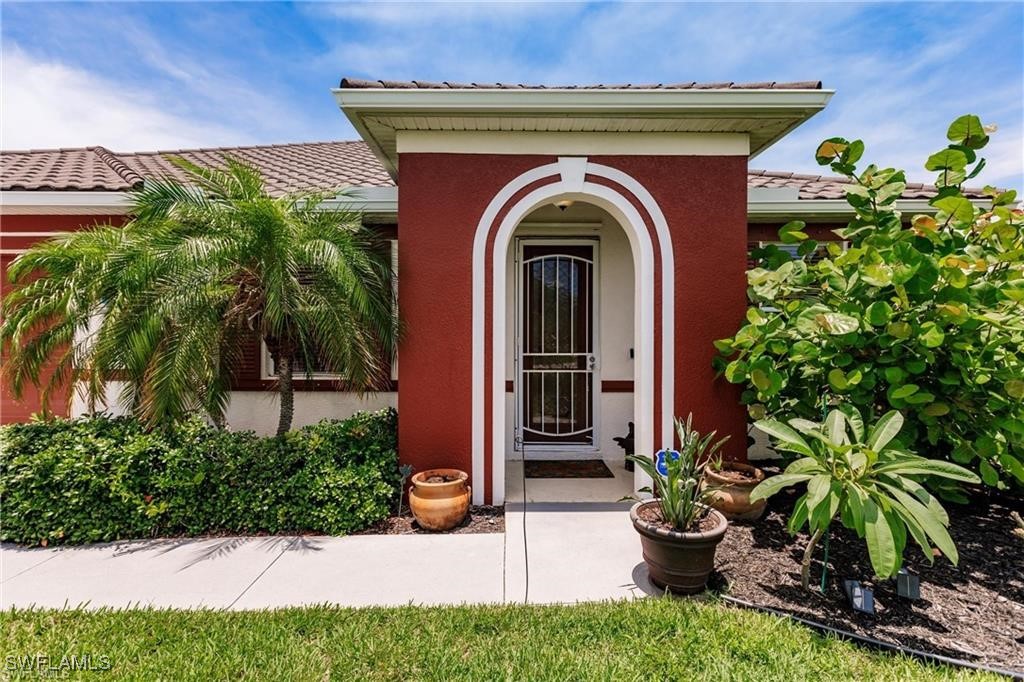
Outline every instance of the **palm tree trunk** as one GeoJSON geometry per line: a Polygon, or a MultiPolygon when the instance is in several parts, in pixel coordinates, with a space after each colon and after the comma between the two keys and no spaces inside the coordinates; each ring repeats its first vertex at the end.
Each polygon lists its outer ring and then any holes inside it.
{"type": "Polygon", "coordinates": [[[276,359],[275,365],[277,369],[278,381],[278,388],[280,399],[280,411],[277,435],[282,435],[291,429],[294,411],[294,390],[292,380],[292,357],[283,354],[276,359]]]}

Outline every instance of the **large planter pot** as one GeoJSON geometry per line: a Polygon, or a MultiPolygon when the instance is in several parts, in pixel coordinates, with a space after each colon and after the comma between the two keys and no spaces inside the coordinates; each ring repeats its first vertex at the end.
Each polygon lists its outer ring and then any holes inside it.
{"type": "Polygon", "coordinates": [[[705,485],[714,488],[708,503],[731,520],[756,520],[763,515],[767,501],[762,499],[753,504],[750,499],[751,491],[765,478],[763,471],[751,465],[737,462],[723,462],[721,471],[712,470],[709,466],[705,471],[705,485]]]}
{"type": "Polygon", "coordinates": [[[641,510],[647,507],[657,508],[657,500],[649,500],[636,503],[630,510],[630,517],[635,529],[640,535],[644,560],[647,564],[651,580],[656,585],[679,594],[694,594],[704,590],[709,576],[714,567],[714,561],[717,545],[722,541],[728,527],[728,521],[719,511],[712,509],[709,514],[717,521],[714,527],[706,531],[686,532],[675,531],[658,524],[645,521],[640,515],[641,510]]]}
{"type": "Polygon", "coordinates": [[[470,505],[471,495],[471,487],[467,485],[468,473],[455,469],[431,469],[416,474],[411,478],[412,486],[409,491],[409,501],[411,510],[417,522],[422,528],[434,531],[442,531],[449,530],[460,524],[465,518],[470,505]]]}

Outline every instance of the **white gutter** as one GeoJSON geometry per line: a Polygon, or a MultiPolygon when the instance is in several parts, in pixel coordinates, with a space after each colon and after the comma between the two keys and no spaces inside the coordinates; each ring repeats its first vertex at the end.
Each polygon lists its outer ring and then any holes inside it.
{"type": "MultiPolygon", "coordinates": [[[[58,191],[2,191],[0,195],[0,215],[126,215],[131,205],[131,194],[125,192],[58,191]]],[[[326,201],[322,205],[331,208],[343,208],[370,214],[397,215],[397,187],[355,187],[337,198],[326,201]]]]}
{"type": "Polygon", "coordinates": [[[110,214],[126,214],[131,203],[130,195],[125,192],[84,191],[2,191],[0,195],[0,214],[8,215],[15,214],[79,214],[83,215],[110,214]]]}
{"type": "MultiPolygon", "coordinates": [[[[846,218],[854,216],[854,209],[843,199],[797,199],[798,190],[786,188],[777,190],[758,191],[757,187],[749,191],[747,205],[748,219],[767,221],[781,219],[816,218],[846,218]]],[[[367,188],[353,192],[351,199],[343,198],[323,202],[325,207],[357,210],[369,214],[398,216],[397,187],[382,188],[367,188]]],[[[896,208],[904,213],[935,214],[936,208],[928,204],[928,199],[906,199],[896,201],[896,208]]],[[[971,200],[976,205],[985,209],[988,205],[985,200],[971,200]]]]}
{"type": "Polygon", "coordinates": [[[835,90],[731,89],[649,89],[607,90],[578,88],[574,89],[453,89],[333,88],[332,92],[339,104],[346,110],[400,111],[412,109],[442,113],[454,113],[472,111],[498,111],[504,113],[620,113],[625,112],[708,113],[724,110],[777,111],[781,109],[816,110],[825,107],[835,90]]]}
{"type": "Polygon", "coordinates": [[[344,192],[337,198],[325,201],[320,205],[332,209],[344,209],[361,212],[369,215],[392,216],[397,217],[398,207],[398,187],[354,187],[344,192]]]}
{"type": "MultiPolygon", "coordinates": [[[[56,214],[87,215],[91,214],[110,215],[125,214],[130,204],[130,194],[118,192],[73,192],[8,191],[0,193],[0,214],[47,215],[56,214]]],[[[747,207],[748,219],[757,222],[804,218],[835,219],[848,218],[853,215],[853,208],[843,199],[798,199],[798,190],[794,188],[751,188],[748,193],[747,207]]],[[[346,209],[364,213],[371,217],[396,217],[398,213],[398,187],[354,187],[347,194],[322,202],[324,207],[330,209],[346,209]]],[[[905,213],[933,214],[937,210],[928,204],[928,199],[905,199],[896,201],[896,208],[905,213]]],[[[989,208],[987,200],[975,199],[971,202],[982,208],[989,208]]],[[[3,234],[12,235],[8,230],[3,234]]]]}
{"type": "MultiPolygon", "coordinates": [[[[748,222],[769,222],[794,219],[845,220],[854,217],[854,209],[843,199],[793,200],[768,200],[748,199],[748,222]]],[[[936,208],[929,205],[927,199],[907,199],[895,201],[895,208],[904,214],[936,214],[936,208]]],[[[987,200],[971,199],[972,204],[986,210],[991,205],[987,200]]]]}

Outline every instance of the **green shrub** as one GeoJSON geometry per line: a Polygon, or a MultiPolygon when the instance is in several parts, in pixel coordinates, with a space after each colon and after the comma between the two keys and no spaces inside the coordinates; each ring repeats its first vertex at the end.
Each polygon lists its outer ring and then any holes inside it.
{"type": "Polygon", "coordinates": [[[220,431],[196,419],[149,432],[133,418],[92,418],[11,425],[0,428],[0,499],[4,500],[0,540],[31,544],[78,543],[133,538],[205,534],[219,532],[241,533],[309,531],[337,535],[359,530],[386,516],[398,491],[397,412],[390,410],[358,414],[346,420],[326,420],[280,437],[262,438],[252,433],[220,431]]]}
{"type": "Polygon", "coordinates": [[[733,337],[715,342],[721,354],[715,364],[728,381],[744,386],[743,398],[754,420],[769,415],[819,420],[829,405],[851,405],[872,419],[893,408],[905,417],[907,445],[929,457],[943,457],[973,469],[990,486],[1024,485],[1024,213],[1016,205],[1016,192],[986,188],[985,209],[965,197],[960,184],[974,177],[985,163],[977,154],[989,139],[977,116],[959,117],[948,129],[949,146],[928,158],[925,167],[938,172],[936,196],[929,201],[935,215],[916,215],[906,227],[896,203],[906,187],[904,172],[870,165],[858,173],[864,143],[833,138],[822,143],[817,152],[818,162],[847,177],[846,197],[856,217],[836,234],[850,245],[845,251],[831,242],[826,258],[810,259],[820,248],[797,221],[780,228],[780,240],[797,248],[796,260],[775,246],[757,251],[758,266],[748,273],[750,306],[745,323],[733,337]]]}

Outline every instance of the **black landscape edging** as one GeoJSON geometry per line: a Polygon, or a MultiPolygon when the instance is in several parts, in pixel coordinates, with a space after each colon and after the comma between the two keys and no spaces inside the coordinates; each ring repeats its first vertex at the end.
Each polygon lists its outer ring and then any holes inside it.
{"type": "Polygon", "coordinates": [[[974,663],[970,661],[927,652],[897,645],[860,634],[840,629],[800,617],[782,610],[760,605],[727,595],[719,595],[719,598],[726,602],[743,608],[767,613],[794,621],[825,634],[830,634],[840,639],[849,640],[868,647],[896,653],[901,653],[911,657],[937,664],[954,666],[1002,675],[1017,680],[1024,680],[1024,672],[974,663]]]}

